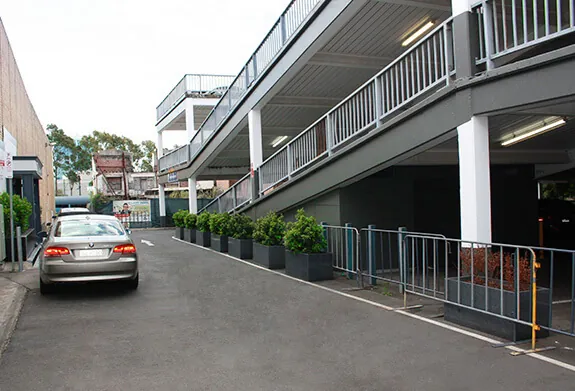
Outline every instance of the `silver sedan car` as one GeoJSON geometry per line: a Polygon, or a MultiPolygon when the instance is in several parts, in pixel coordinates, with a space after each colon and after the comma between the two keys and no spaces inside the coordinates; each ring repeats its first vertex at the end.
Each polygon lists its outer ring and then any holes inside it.
{"type": "Polygon", "coordinates": [[[52,225],[49,233],[44,233],[43,251],[40,255],[40,289],[42,294],[51,293],[54,289],[56,283],[114,280],[124,281],[127,287],[134,290],[138,287],[139,276],[138,271],[138,260],[136,247],[128,232],[118,220],[112,216],[90,214],[88,215],[75,215],[58,217],[52,225]]]}

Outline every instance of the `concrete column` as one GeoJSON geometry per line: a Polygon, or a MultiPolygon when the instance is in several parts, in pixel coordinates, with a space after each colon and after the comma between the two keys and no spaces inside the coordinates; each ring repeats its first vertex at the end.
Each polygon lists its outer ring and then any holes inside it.
{"type": "Polygon", "coordinates": [[[458,127],[459,170],[460,174],[460,199],[461,239],[466,240],[487,243],[492,241],[491,228],[491,206],[489,142],[488,117],[472,117],[470,121],[458,127]]]}
{"type": "Polygon", "coordinates": [[[261,165],[263,161],[262,131],[261,126],[261,113],[260,109],[252,109],[248,115],[249,135],[250,157],[251,187],[251,199],[254,200],[259,197],[259,173],[257,170],[261,165]]]}
{"type": "Polygon", "coordinates": [[[197,214],[198,210],[197,205],[197,196],[196,179],[194,178],[190,178],[188,179],[189,201],[189,209],[190,213],[197,214]]]}
{"type": "Polygon", "coordinates": [[[194,106],[191,99],[185,99],[185,117],[186,127],[187,139],[190,143],[196,132],[194,118],[194,106]]]}
{"type": "Polygon", "coordinates": [[[161,129],[157,134],[157,153],[158,159],[163,156],[163,132],[161,129]]]}
{"type": "Polygon", "coordinates": [[[249,131],[250,161],[251,169],[256,170],[262,164],[263,160],[262,136],[261,121],[261,113],[260,109],[253,109],[248,113],[249,131]]]}
{"type": "Polygon", "coordinates": [[[166,212],[165,191],[165,186],[164,184],[160,184],[158,185],[159,189],[159,208],[160,220],[160,224],[162,227],[166,226],[166,212]]]}

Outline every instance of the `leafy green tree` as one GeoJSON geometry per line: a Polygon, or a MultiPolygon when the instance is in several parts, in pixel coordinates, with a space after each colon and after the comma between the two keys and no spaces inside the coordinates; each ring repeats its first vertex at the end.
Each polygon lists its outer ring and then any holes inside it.
{"type": "MultiPolygon", "coordinates": [[[[48,124],[47,127],[49,141],[54,144],[53,153],[53,157],[54,161],[53,165],[54,169],[54,176],[56,179],[60,176],[70,171],[72,164],[72,158],[76,145],[75,140],[65,134],[65,132],[55,124],[48,124]]],[[[57,180],[56,183],[56,193],[58,192],[57,185],[57,180]]]]}

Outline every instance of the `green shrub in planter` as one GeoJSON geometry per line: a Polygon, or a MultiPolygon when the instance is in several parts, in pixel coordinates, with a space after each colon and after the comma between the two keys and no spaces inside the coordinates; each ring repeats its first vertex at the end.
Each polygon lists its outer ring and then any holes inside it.
{"type": "Polygon", "coordinates": [[[178,211],[174,213],[172,217],[175,225],[177,227],[185,227],[185,220],[188,215],[189,215],[189,211],[185,210],[178,210],[178,211]]]}
{"type": "Polygon", "coordinates": [[[255,262],[270,269],[281,269],[285,268],[285,249],[283,244],[286,226],[283,216],[272,211],[265,216],[260,218],[256,221],[254,231],[253,258],[255,262]]]}
{"type": "Polygon", "coordinates": [[[211,215],[210,220],[211,243],[211,247],[216,250],[220,252],[228,252],[228,238],[231,232],[231,216],[226,213],[216,213],[211,215]]]}
{"type": "Polygon", "coordinates": [[[206,232],[210,232],[210,228],[211,214],[208,212],[202,212],[197,218],[196,223],[196,227],[198,231],[206,232]]]}
{"type": "Polygon", "coordinates": [[[195,243],[196,239],[196,235],[197,215],[193,213],[189,213],[185,218],[185,233],[184,231],[185,240],[189,242],[195,243]]]}
{"type": "Polygon", "coordinates": [[[229,224],[229,235],[236,239],[252,239],[253,234],[254,230],[254,224],[250,217],[249,217],[244,214],[237,214],[230,216],[229,224]]]}
{"type": "Polygon", "coordinates": [[[303,209],[299,209],[296,214],[296,222],[288,224],[284,240],[286,248],[286,258],[285,262],[286,272],[288,275],[308,281],[318,281],[322,280],[333,279],[332,260],[332,254],[323,252],[327,246],[322,227],[317,222],[315,218],[311,216],[306,216],[303,209]]]}
{"type": "Polygon", "coordinates": [[[282,246],[283,244],[286,226],[283,216],[271,211],[265,216],[258,219],[255,224],[253,236],[255,242],[267,246],[282,246]]]}
{"type": "Polygon", "coordinates": [[[327,245],[323,230],[323,229],[313,216],[307,216],[302,208],[296,212],[296,221],[288,224],[284,239],[286,248],[293,253],[299,253],[314,254],[323,252],[327,245]]]}
{"type": "Polygon", "coordinates": [[[172,217],[175,225],[176,226],[175,233],[175,237],[181,240],[185,239],[184,238],[184,234],[185,220],[190,211],[187,210],[178,210],[178,211],[174,213],[172,217]]]}
{"type": "Polygon", "coordinates": [[[244,214],[235,214],[230,217],[230,237],[228,240],[228,246],[229,254],[240,259],[251,259],[253,256],[253,242],[252,238],[254,226],[253,220],[244,214]]]}
{"type": "Polygon", "coordinates": [[[196,243],[204,247],[210,247],[211,243],[210,222],[211,218],[211,214],[206,211],[197,216],[196,223],[196,230],[197,228],[196,237],[196,243]]]}
{"type": "MultiPolygon", "coordinates": [[[[26,232],[29,227],[29,218],[32,214],[33,208],[31,204],[27,199],[19,197],[18,195],[14,195],[13,198],[14,227],[20,226],[22,233],[26,232]]],[[[5,192],[0,195],[0,203],[3,205],[5,230],[7,236],[10,235],[10,197],[8,193],[5,192]]]]}

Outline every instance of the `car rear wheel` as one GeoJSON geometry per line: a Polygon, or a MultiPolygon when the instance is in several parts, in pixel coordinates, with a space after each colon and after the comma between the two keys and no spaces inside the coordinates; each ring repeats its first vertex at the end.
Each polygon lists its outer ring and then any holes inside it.
{"type": "Polygon", "coordinates": [[[130,290],[135,290],[138,288],[139,282],[139,274],[133,279],[131,279],[126,282],[126,287],[130,290]]]}
{"type": "Polygon", "coordinates": [[[40,279],[40,292],[42,295],[46,295],[51,294],[55,292],[56,288],[54,284],[47,284],[42,281],[42,279],[40,279]]]}

